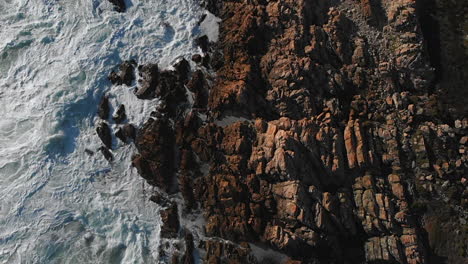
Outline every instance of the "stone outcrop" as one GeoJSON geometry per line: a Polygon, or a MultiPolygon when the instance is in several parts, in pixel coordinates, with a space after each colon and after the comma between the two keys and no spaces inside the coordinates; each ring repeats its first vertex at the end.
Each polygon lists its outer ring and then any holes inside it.
{"type": "Polygon", "coordinates": [[[180,228],[180,225],[178,213],[177,204],[173,203],[168,206],[168,208],[161,211],[161,218],[162,222],[161,229],[161,236],[166,238],[171,237],[176,237],[178,232],[180,228]]]}
{"type": "Polygon", "coordinates": [[[112,117],[114,121],[118,124],[122,123],[127,118],[125,108],[126,107],[122,104],[121,104],[116,111],[112,117]]]}
{"type": "Polygon", "coordinates": [[[115,11],[120,12],[125,12],[126,10],[126,5],[124,0],[110,0],[108,1],[114,5],[114,7],[115,11]]]}
{"type": "Polygon", "coordinates": [[[104,120],[107,120],[109,117],[110,109],[109,104],[109,100],[108,96],[104,95],[101,99],[98,106],[98,117],[104,120]]]}
{"type": "Polygon", "coordinates": [[[159,119],[149,119],[137,133],[135,144],[139,152],[133,159],[132,164],[137,169],[141,176],[147,180],[151,184],[159,187],[167,192],[170,192],[174,190],[173,178],[175,171],[175,150],[174,146],[175,142],[174,133],[169,119],[160,117],[159,119]]]}
{"type": "MultiPolygon", "coordinates": [[[[119,71],[117,72],[113,71],[109,74],[108,78],[112,84],[116,85],[120,85],[125,84],[126,86],[130,86],[135,79],[135,74],[134,74],[136,63],[136,62],[132,60],[130,61],[124,61],[119,67],[119,71]]],[[[122,0],[118,1],[115,2],[122,2],[124,1],[122,0]]],[[[125,5],[123,2],[124,10],[125,10],[125,5]]],[[[124,11],[119,11],[122,12],[124,11]]]]}
{"type": "Polygon", "coordinates": [[[111,130],[109,126],[106,122],[100,122],[97,127],[96,130],[97,134],[105,146],[109,149],[113,148],[112,147],[112,139],[111,130]]]}
{"type": "MultiPolygon", "coordinates": [[[[337,1],[273,0],[269,1],[203,1],[204,6],[222,19],[219,43],[211,43],[203,36],[196,41],[205,54],[196,57],[197,67],[192,73],[188,62],[183,60],[171,70],[160,71],[156,65],[142,65],[136,96],[142,99],[160,99],[161,103],[146,123],[138,131],[135,141],[138,152],[132,164],[147,182],[170,195],[179,192],[184,201],[179,205],[183,214],[202,212],[204,220],[204,236],[185,237],[181,222],[163,228],[184,244],[188,252],[199,251],[204,263],[258,263],[250,242],[286,255],[290,263],[403,263],[408,264],[439,263],[444,257],[457,264],[466,261],[466,228],[468,200],[467,176],[468,119],[458,112],[444,110],[432,53],[428,52],[421,26],[420,3],[412,0],[386,1],[337,1]],[[442,245],[441,239],[451,247],[442,245]]],[[[174,203],[161,213],[163,219],[175,219],[177,208],[174,203]]],[[[174,260],[194,261],[174,253],[174,260]]]]}

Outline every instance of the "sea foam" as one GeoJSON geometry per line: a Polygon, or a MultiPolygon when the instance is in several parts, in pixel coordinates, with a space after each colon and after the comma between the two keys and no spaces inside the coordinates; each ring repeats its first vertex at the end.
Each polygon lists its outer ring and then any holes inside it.
{"type": "Polygon", "coordinates": [[[2,0],[0,6],[0,103],[0,201],[0,263],[155,263],[158,259],[160,221],[157,205],[148,201],[150,189],[130,166],[130,158],[136,151],[133,146],[114,141],[114,154],[116,162],[109,164],[98,151],[92,156],[85,153],[85,149],[96,151],[101,144],[95,133],[97,103],[105,92],[109,96],[113,107],[125,103],[129,122],[138,125],[142,124],[157,104],[157,100],[149,101],[137,100],[130,87],[111,86],[106,75],[123,60],[134,59],[140,63],[155,62],[165,69],[181,57],[189,58],[200,50],[193,45],[193,39],[205,31],[216,38],[216,20],[210,16],[211,24],[204,24],[202,29],[197,23],[203,12],[194,0],[126,0],[129,7],[126,13],[114,12],[111,4],[103,0],[2,0]]]}

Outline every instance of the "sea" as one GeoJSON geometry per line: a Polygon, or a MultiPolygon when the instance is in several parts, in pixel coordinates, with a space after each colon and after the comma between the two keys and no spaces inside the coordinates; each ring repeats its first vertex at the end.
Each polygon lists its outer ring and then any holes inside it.
{"type": "MultiPolygon", "coordinates": [[[[136,152],[134,145],[123,143],[114,139],[112,152],[115,158],[114,162],[109,163],[97,149],[102,145],[94,130],[98,121],[97,106],[104,93],[110,97],[111,113],[121,104],[125,105],[129,123],[141,127],[159,100],[138,100],[134,94],[136,83],[129,87],[110,84],[106,76],[123,61],[133,59],[140,64],[156,63],[162,68],[168,68],[182,58],[190,59],[192,55],[202,52],[194,43],[194,39],[207,33],[212,40],[217,37],[216,19],[199,24],[200,17],[206,13],[196,0],[125,0],[129,10],[123,13],[115,12],[108,0],[0,0],[0,263],[163,263],[158,256],[160,221],[158,205],[148,200],[152,190],[131,166],[131,158],[136,152]]],[[[110,125],[114,132],[117,125],[110,120],[110,125]]]]}

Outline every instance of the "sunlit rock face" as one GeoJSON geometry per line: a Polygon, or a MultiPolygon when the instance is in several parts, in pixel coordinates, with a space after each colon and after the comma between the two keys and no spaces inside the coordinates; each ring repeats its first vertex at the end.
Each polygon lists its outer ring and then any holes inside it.
{"type": "MultiPolygon", "coordinates": [[[[274,258],[280,263],[436,263],[445,257],[454,263],[464,263],[466,259],[466,222],[467,194],[467,136],[468,120],[461,109],[448,107],[439,74],[443,65],[428,48],[435,45],[427,34],[426,6],[419,1],[201,1],[203,6],[220,18],[218,41],[202,36],[195,41],[203,54],[194,56],[190,73],[184,74],[175,63],[173,71],[161,71],[150,65],[141,66],[142,81],[136,96],[160,98],[164,101],[146,124],[140,128],[136,140],[139,153],[132,162],[144,178],[174,201],[174,194],[179,193],[181,222],[200,213],[203,219],[195,225],[202,226],[199,233],[182,228],[173,231],[174,222],[165,224],[186,248],[171,253],[173,261],[188,261],[185,256],[194,249],[205,263],[262,263],[274,258]],[[436,240],[441,237],[454,247],[449,250],[436,240]],[[158,80],[164,73],[168,84],[161,87],[158,80]],[[196,243],[192,249],[192,234],[196,243]]],[[[166,205],[167,210],[175,211],[173,205],[166,205]]],[[[198,23],[207,23],[205,15],[198,23]]],[[[162,218],[169,219],[165,210],[162,218]]],[[[173,240],[168,245],[177,245],[173,240]]]]}

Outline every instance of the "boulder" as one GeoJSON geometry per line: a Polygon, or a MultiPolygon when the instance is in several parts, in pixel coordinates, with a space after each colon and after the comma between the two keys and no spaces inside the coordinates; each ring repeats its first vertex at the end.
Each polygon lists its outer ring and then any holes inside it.
{"type": "Polygon", "coordinates": [[[110,110],[109,105],[109,99],[107,95],[104,95],[101,99],[98,106],[98,115],[101,119],[106,120],[108,119],[110,110]]]}
{"type": "Polygon", "coordinates": [[[109,74],[108,78],[111,82],[112,84],[116,85],[120,85],[125,84],[126,86],[130,86],[135,79],[135,74],[134,74],[136,63],[133,59],[129,61],[124,61],[119,67],[119,71],[117,72],[113,71],[109,74]]]}
{"type": "Polygon", "coordinates": [[[111,2],[114,6],[115,11],[120,12],[124,12],[126,11],[126,7],[125,2],[124,0],[109,0],[107,1],[111,2]]]}
{"type": "Polygon", "coordinates": [[[113,117],[112,117],[114,121],[118,124],[122,123],[127,118],[126,114],[125,107],[122,103],[118,108],[116,112],[114,113],[113,117]]]}
{"type": "Polygon", "coordinates": [[[108,149],[111,149],[112,147],[112,141],[111,130],[109,126],[106,122],[100,122],[97,127],[96,130],[97,133],[99,137],[104,144],[108,149]]]}
{"type": "Polygon", "coordinates": [[[161,211],[161,218],[162,222],[161,231],[161,237],[167,238],[171,238],[176,237],[179,231],[180,226],[178,212],[177,204],[175,203],[171,203],[168,208],[161,211]]]}

